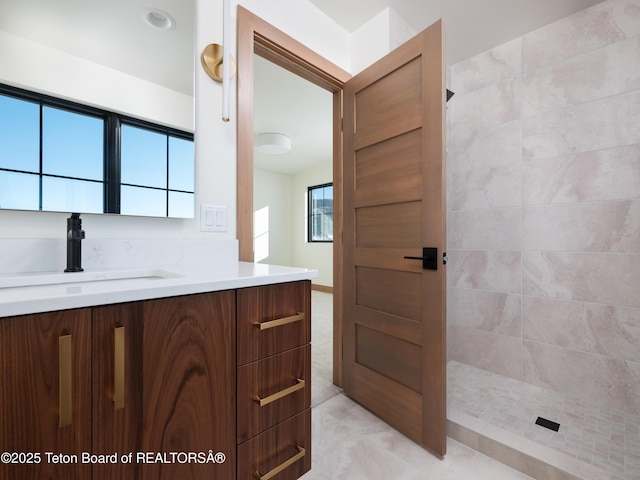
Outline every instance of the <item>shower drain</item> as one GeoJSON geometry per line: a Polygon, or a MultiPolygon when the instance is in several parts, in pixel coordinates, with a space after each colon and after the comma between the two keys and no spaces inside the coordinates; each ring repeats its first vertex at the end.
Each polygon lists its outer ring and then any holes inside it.
{"type": "Polygon", "coordinates": [[[538,417],[535,423],[535,424],[546,428],[557,432],[559,431],[560,424],[544,418],[542,417],[538,417]]]}

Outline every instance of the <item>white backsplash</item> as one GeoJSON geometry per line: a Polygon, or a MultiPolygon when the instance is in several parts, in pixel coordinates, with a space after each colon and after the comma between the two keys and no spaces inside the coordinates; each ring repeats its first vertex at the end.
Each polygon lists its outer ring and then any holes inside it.
{"type": "MultiPolygon", "coordinates": [[[[236,239],[228,240],[164,239],[155,240],[151,239],[85,239],[82,243],[82,266],[86,271],[110,268],[138,268],[142,267],[159,268],[183,267],[196,264],[201,266],[212,265],[224,261],[238,261],[238,243],[236,239]]],[[[35,272],[62,272],[66,267],[66,241],[62,239],[0,239],[0,274],[35,272]]]]}

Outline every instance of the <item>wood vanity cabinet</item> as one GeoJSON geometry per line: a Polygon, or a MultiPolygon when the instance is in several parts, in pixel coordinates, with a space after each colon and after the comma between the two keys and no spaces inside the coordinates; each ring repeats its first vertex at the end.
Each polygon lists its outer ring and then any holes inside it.
{"type": "Polygon", "coordinates": [[[15,459],[23,464],[0,462],[0,479],[20,480],[47,479],[216,480],[297,479],[311,468],[311,415],[310,280],[14,317],[0,318],[0,453],[39,454],[39,462],[35,457],[15,459]],[[225,455],[224,462],[159,462],[157,456],[175,453],[210,453],[225,455]],[[117,455],[116,463],[82,462],[83,452],[105,459],[117,455]],[[131,452],[131,462],[122,461],[131,452]]]}
{"type": "Polygon", "coordinates": [[[240,289],[237,293],[237,427],[238,457],[237,480],[249,480],[271,478],[279,480],[295,480],[311,469],[311,324],[310,311],[311,299],[310,280],[240,289]]]}
{"type": "Polygon", "coordinates": [[[225,291],[9,318],[0,318],[0,452],[38,452],[41,456],[40,463],[30,465],[0,464],[0,479],[52,479],[200,479],[229,480],[235,476],[235,291],[225,291]],[[227,459],[222,463],[172,462],[142,462],[137,453],[166,454],[173,452],[209,453],[223,452],[227,459]],[[97,455],[119,455],[116,464],[82,463],[82,451],[97,455]],[[77,455],[66,464],[52,463],[44,453],[77,455]],[[60,426],[68,401],[65,392],[71,392],[69,425],[60,426]],[[66,370],[71,374],[69,383],[59,383],[66,370]],[[124,463],[121,456],[132,452],[132,463],[124,463]],[[65,351],[70,352],[71,358],[65,361],[65,351]]]}

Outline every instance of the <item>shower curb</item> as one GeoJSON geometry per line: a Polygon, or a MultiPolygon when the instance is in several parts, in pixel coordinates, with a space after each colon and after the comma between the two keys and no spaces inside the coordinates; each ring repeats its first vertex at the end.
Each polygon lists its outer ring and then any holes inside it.
{"type": "Polygon", "coordinates": [[[605,471],[592,465],[508,431],[487,423],[477,418],[461,412],[449,411],[447,417],[447,436],[481,453],[515,469],[535,479],[546,480],[626,480],[622,477],[605,471]]]}

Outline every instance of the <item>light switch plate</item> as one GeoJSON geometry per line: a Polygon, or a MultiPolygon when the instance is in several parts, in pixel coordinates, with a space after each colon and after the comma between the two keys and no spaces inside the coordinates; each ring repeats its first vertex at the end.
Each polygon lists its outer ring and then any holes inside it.
{"type": "Polygon", "coordinates": [[[200,230],[204,232],[208,231],[213,232],[227,232],[226,207],[222,206],[208,205],[200,205],[200,230]]]}

